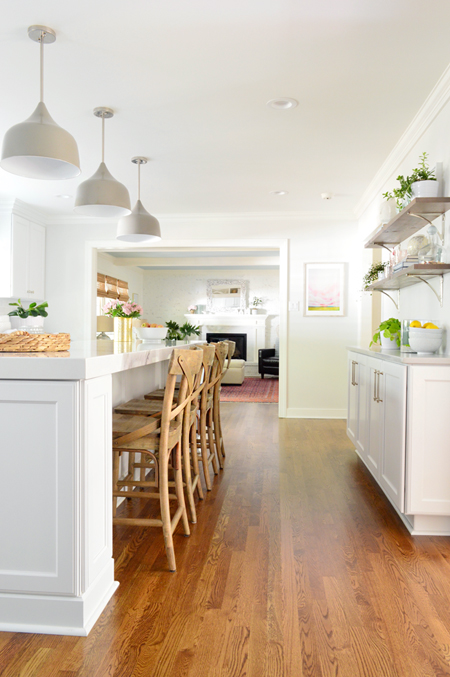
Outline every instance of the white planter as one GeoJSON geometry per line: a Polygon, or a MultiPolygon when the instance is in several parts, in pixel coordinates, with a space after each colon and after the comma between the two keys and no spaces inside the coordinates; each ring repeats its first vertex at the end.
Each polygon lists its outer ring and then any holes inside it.
{"type": "Polygon", "coordinates": [[[391,339],[383,335],[383,331],[380,334],[381,346],[382,350],[398,350],[400,349],[395,338],[391,341],[391,339]]]}
{"type": "Polygon", "coordinates": [[[42,331],[44,324],[44,317],[40,316],[36,317],[29,317],[25,319],[19,317],[13,316],[10,319],[12,329],[21,330],[25,330],[27,331],[32,330],[36,331],[38,330],[42,331]]]}
{"type": "Polygon", "coordinates": [[[396,200],[392,198],[388,200],[383,200],[380,210],[380,220],[381,224],[389,223],[391,219],[395,217],[397,213],[397,209],[396,200]]]}
{"type": "Polygon", "coordinates": [[[424,180],[420,181],[414,182],[411,186],[413,198],[420,197],[437,197],[439,193],[439,182],[434,180],[424,180]]]}

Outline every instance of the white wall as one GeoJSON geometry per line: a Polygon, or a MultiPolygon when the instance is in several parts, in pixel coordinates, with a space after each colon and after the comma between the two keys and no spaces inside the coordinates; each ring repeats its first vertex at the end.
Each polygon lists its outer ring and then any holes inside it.
{"type": "Polygon", "coordinates": [[[279,323],[279,270],[256,270],[247,268],[238,270],[234,269],[230,270],[222,269],[216,271],[212,270],[144,270],[144,317],[151,322],[163,324],[168,320],[174,320],[181,324],[187,320],[184,316],[190,305],[207,304],[206,293],[207,279],[246,279],[249,283],[249,302],[255,296],[262,297],[264,301],[263,308],[267,314],[266,337],[266,347],[273,347],[279,323]]]}
{"type": "MultiPolygon", "coordinates": [[[[399,147],[393,150],[392,157],[402,156],[402,160],[396,164],[392,161],[384,179],[384,185],[379,187],[377,194],[367,206],[359,221],[360,240],[364,240],[379,224],[379,212],[381,201],[381,193],[398,185],[395,179],[399,174],[408,175],[418,163],[418,158],[424,151],[428,152],[431,168],[438,162],[443,162],[443,181],[441,187],[441,195],[450,196],[450,145],[449,140],[450,118],[450,87],[448,88],[444,105],[440,104],[438,111],[427,124],[423,123],[424,110],[420,111],[417,117],[412,124],[412,129],[418,128],[418,133],[409,135],[413,137],[410,144],[399,143],[399,147]]],[[[396,317],[403,319],[433,319],[446,328],[448,333],[450,329],[450,275],[445,275],[444,280],[444,304],[442,308],[431,290],[423,282],[400,291],[400,308],[398,312],[393,303],[382,295],[381,318],[396,317]]],[[[445,262],[450,262],[450,217],[448,213],[445,218],[445,262]]],[[[369,334],[366,317],[362,322],[361,344],[367,345],[369,334]]],[[[431,281],[432,286],[439,292],[439,279],[431,281]]],[[[442,227],[441,217],[434,222],[439,231],[442,227]]],[[[426,234],[427,226],[418,232],[426,234]]],[[[388,254],[386,251],[383,255],[383,260],[387,260],[388,254]]],[[[396,292],[392,293],[396,299],[396,292]]]]}
{"type": "MultiPolygon", "coordinates": [[[[346,346],[357,343],[360,299],[360,254],[356,221],[307,219],[291,215],[205,216],[160,218],[163,235],[162,246],[178,246],[179,241],[195,241],[252,240],[256,247],[261,240],[289,239],[288,300],[301,302],[300,311],[289,312],[287,341],[288,377],[287,406],[289,416],[320,417],[346,417],[346,346]],[[347,262],[347,314],[341,318],[312,318],[303,316],[303,288],[304,282],[303,263],[323,261],[347,262]]],[[[87,222],[72,218],[47,224],[47,299],[52,308],[52,322],[48,324],[49,331],[69,331],[74,339],[91,338],[86,332],[89,309],[83,289],[84,279],[90,275],[93,281],[94,271],[89,268],[88,242],[105,242],[105,250],[115,239],[115,224],[87,222]]]]}

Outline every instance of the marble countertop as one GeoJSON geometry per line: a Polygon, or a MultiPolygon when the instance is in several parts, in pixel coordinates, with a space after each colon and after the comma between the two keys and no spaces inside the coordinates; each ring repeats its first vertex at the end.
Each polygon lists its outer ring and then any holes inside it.
{"type": "MultiPolygon", "coordinates": [[[[69,352],[43,353],[0,353],[0,379],[23,380],[78,380],[89,379],[130,369],[168,360],[174,346],[166,346],[164,342],[154,343],[144,343],[140,341],[124,344],[116,343],[111,340],[96,340],[92,341],[73,341],[69,352]]],[[[190,344],[178,341],[176,347],[188,348],[190,344]]],[[[191,345],[198,342],[193,340],[191,345]]]]}
{"type": "Polygon", "coordinates": [[[450,353],[440,353],[427,355],[410,352],[402,352],[399,350],[383,350],[377,346],[370,348],[357,347],[349,345],[348,350],[361,354],[400,364],[413,365],[437,365],[439,366],[450,365],[450,353]]]}

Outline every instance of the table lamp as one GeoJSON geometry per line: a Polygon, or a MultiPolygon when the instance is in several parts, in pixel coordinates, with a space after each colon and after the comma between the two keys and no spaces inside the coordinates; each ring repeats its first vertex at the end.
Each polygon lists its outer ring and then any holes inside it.
{"type": "Polygon", "coordinates": [[[114,324],[113,317],[102,315],[100,316],[97,316],[97,331],[101,333],[97,335],[97,339],[104,339],[111,340],[109,336],[107,336],[105,332],[112,332],[114,329],[114,324]]]}

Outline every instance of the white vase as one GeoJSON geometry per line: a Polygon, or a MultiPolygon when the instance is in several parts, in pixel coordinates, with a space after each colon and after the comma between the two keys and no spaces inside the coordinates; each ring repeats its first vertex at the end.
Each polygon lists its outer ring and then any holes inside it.
{"type": "Polygon", "coordinates": [[[434,180],[421,180],[423,181],[418,181],[411,184],[412,194],[413,198],[420,197],[437,197],[439,193],[439,182],[434,180]]]}
{"type": "Polygon", "coordinates": [[[29,316],[28,318],[23,319],[13,315],[10,319],[12,329],[19,330],[28,331],[32,333],[40,333],[43,331],[44,321],[44,317],[40,316],[36,317],[29,316]]]}
{"type": "Polygon", "coordinates": [[[383,200],[380,210],[380,220],[381,224],[385,224],[391,222],[389,221],[396,216],[397,210],[396,202],[395,198],[392,198],[388,200],[383,200]]]}
{"type": "Polygon", "coordinates": [[[384,350],[399,350],[399,346],[397,344],[396,338],[395,338],[391,341],[390,337],[385,337],[381,331],[380,336],[381,344],[381,348],[384,350]]]}

